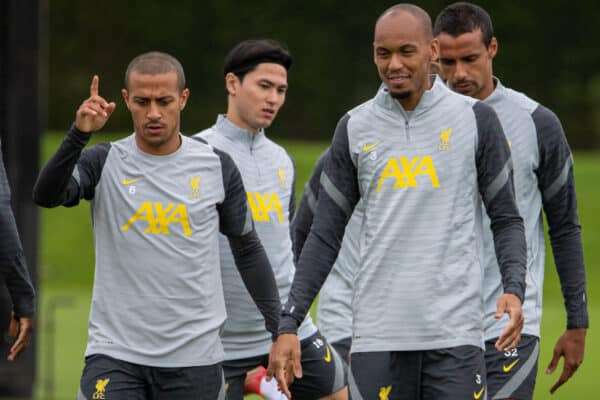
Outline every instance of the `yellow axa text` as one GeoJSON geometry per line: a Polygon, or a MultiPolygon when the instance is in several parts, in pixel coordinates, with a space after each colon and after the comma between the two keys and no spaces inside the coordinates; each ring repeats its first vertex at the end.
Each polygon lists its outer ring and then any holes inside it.
{"type": "Polygon", "coordinates": [[[414,188],[418,187],[417,176],[422,175],[429,176],[432,187],[436,188],[440,187],[439,181],[433,161],[431,156],[427,155],[422,157],[416,156],[409,160],[407,157],[391,158],[386,165],[378,181],[376,192],[379,192],[386,179],[394,179],[395,181],[393,188],[395,191],[399,188],[414,188]]]}
{"type": "Polygon", "coordinates": [[[267,192],[262,194],[258,192],[247,192],[248,203],[252,214],[253,220],[256,222],[270,222],[270,212],[275,212],[280,223],[284,223],[284,219],[280,201],[276,193],[269,193],[267,192]]]}
{"type": "Polygon", "coordinates": [[[121,228],[122,231],[127,231],[137,221],[147,221],[147,226],[143,233],[157,235],[170,235],[169,225],[173,223],[180,224],[185,236],[192,236],[187,208],[185,204],[176,204],[170,203],[166,205],[160,202],[144,202],[130,219],[121,228]]]}

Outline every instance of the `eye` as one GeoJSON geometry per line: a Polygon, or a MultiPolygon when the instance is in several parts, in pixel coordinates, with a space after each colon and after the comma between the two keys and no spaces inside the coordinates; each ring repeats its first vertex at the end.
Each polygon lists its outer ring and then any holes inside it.
{"type": "Polygon", "coordinates": [[[163,106],[167,106],[174,101],[170,98],[165,98],[167,99],[159,99],[158,101],[159,105],[163,106]]]}
{"type": "Polygon", "coordinates": [[[287,92],[287,88],[283,87],[281,87],[277,89],[277,92],[280,94],[285,94],[287,92]]]}
{"type": "Polygon", "coordinates": [[[143,106],[148,104],[148,100],[147,99],[139,98],[135,98],[134,101],[137,104],[143,106]]]}
{"type": "Polygon", "coordinates": [[[455,61],[451,59],[441,59],[439,60],[440,64],[441,64],[445,66],[451,66],[455,64],[455,61]]]}

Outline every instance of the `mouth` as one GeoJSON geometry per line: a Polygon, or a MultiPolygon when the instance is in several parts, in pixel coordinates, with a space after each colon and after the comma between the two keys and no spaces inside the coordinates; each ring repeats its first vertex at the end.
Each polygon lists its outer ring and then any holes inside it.
{"type": "Polygon", "coordinates": [[[473,85],[472,86],[471,82],[465,81],[462,81],[452,84],[452,88],[456,91],[460,93],[464,93],[468,92],[472,89],[473,85]]]}
{"type": "Polygon", "coordinates": [[[260,110],[262,114],[269,119],[273,119],[275,115],[275,110],[268,108],[264,108],[260,110]]]}
{"type": "Polygon", "coordinates": [[[150,123],[145,125],[145,129],[148,133],[153,134],[153,135],[162,133],[165,127],[164,124],[154,123],[150,123]]]}
{"type": "Polygon", "coordinates": [[[411,77],[407,74],[398,74],[396,75],[391,75],[387,77],[389,83],[396,85],[401,85],[407,83],[411,77]]]}

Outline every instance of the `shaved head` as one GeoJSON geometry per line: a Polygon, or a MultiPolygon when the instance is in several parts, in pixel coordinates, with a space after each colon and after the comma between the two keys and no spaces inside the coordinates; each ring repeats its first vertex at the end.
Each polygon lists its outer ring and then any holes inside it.
{"type": "Polygon", "coordinates": [[[375,26],[375,32],[381,21],[390,16],[393,16],[399,13],[408,13],[415,17],[418,21],[423,34],[426,41],[429,41],[433,39],[433,35],[432,22],[430,17],[426,11],[416,5],[405,3],[401,3],[390,7],[381,14],[377,20],[375,26]]]}
{"type": "Polygon", "coordinates": [[[186,84],[184,71],[180,62],[174,57],[166,53],[154,51],[139,55],[132,60],[128,66],[125,75],[125,88],[129,90],[130,76],[133,72],[146,75],[157,75],[171,72],[175,72],[177,76],[177,85],[180,92],[184,90],[186,84]]]}

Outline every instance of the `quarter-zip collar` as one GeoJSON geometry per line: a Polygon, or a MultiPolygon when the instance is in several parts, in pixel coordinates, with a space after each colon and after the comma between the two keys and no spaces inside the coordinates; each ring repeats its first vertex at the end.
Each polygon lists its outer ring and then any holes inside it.
{"type": "Polygon", "coordinates": [[[493,76],[493,80],[495,84],[495,87],[493,91],[487,98],[483,99],[483,102],[491,106],[495,104],[499,104],[504,98],[506,94],[506,89],[501,83],[499,79],[493,76]]]}
{"type": "Polygon", "coordinates": [[[260,129],[258,133],[253,136],[253,133],[239,127],[226,118],[224,114],[219,114],[217,118],[216,127],[217,131],[235,143],[241,143],[245,145],[245,147],[252,151],[265,140],[265,136],[264,129],[260,129]]]}
{"type": "MultiPolygon", "coordinates": [[[[416,106],[415,109],[410,112],[410,117],[414,118],[426,112],[440,100],[444,92],[448,90],[439,76],[435,75],[431,75],[429,79],[433,79],[431,88],[425,91],[416,106]]],[[[409,121],[409,116],[398,101],[390,95],[388,88],[383,83],[375,98],[375,103],[384,108],[393,111],[400,112],[406,121],[409,121]]]]}

